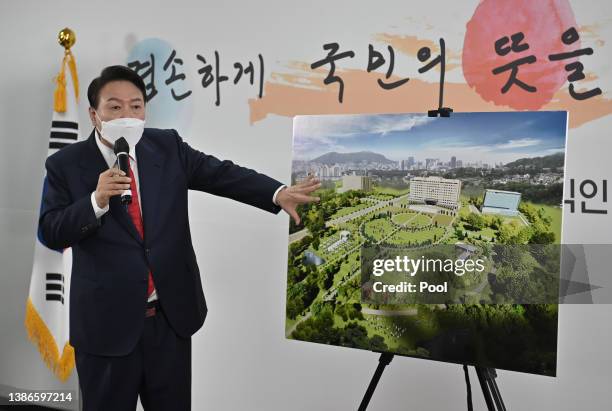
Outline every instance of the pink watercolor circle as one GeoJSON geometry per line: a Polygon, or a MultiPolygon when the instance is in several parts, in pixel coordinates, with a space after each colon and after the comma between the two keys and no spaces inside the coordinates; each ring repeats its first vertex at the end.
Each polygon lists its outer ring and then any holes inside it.
{"type": "Polygon", "coordinates": [[[550,102],[553,96],[567,80],[568,73],[564,66],[578,60],[575,58],[551,62],[548,55],[574,50],[580,48],[580,40],[570,45],[563,44],[561,37],[564,32],[574,26],[577,30],[575,18],[568,0],[483,0],[476,9],[474,14],[467,24],[462,56],[462,65],[464,76],[468,84],[486,101],[520,110],[535,110],[550,102]],[[535,92],[526,91],[515,83],[505,93],[501,92],[511,75],[511,69],[494,75],[492,70],[531,55],[535,56],[535,62],[518,66],[516,78],[527,85],[536,88],[535,92]],[[528,44],[529,49],[516,52],[507,50],[512,44],[511,36],[520,32],[524,33],[524,39],[518,44],[528,44]],[[495,50],[496,41],[506,36],[510,39],[503,45],[508,54],[500,55],[495,50]]]}

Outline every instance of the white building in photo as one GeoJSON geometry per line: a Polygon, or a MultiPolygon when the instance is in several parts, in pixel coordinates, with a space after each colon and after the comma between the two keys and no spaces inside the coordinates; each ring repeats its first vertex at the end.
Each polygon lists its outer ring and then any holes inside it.
{"type": "Polygon", "coordinates": [[[350,237],[350,231],[344,230],[340,232],[340,239],[339,239],[329,246],[327,248],[327,252],[332,252],[341,245],[348,241],[350,237]]]}
{"type": "Polygon", "coordinates": [[[453,210],[457,210],[459,206],[459,202],[461,189],[461,181],[457,179],[447,179],[435,176],[428,177],[415,177],[410,180],[410,185],[409,202],[415,204],[424,204],[443,207],[453,210]]]}
{"type": "Polygon", "coordinates": [[[362,190],[367,192],[371,191],[372,184],[371,183],[371,178],[367,176],[347,175],[342,176],[342,187],[337,191],[341,193],[351,190],[362,190]]]}

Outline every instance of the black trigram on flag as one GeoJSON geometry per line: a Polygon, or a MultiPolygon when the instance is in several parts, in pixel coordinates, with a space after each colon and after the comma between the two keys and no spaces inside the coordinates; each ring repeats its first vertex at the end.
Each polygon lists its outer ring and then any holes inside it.
{"type": "Polygon", "coordinates": [[[60,149],[64,147],[77,141],[78,137],[78,123],[71,121],[52,121],[52,127],[51,125],[49,148],[52,149],[60,149]]]}
{"type": "Polygon", "coordinates": [[[58,301],[64,304],[64,276],[59,273],[46,273],[46,279],[45,296],[47,301],[58,301]]]}

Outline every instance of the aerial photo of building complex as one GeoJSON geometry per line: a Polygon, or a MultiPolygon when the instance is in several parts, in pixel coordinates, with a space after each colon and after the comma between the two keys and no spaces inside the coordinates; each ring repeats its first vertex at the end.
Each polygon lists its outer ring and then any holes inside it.
{"type": "Polygon", "coordinates": [[[430,118],[422,114],[341,115],[299,116],[294,119],[292,185],[312,174],[319,178],[323,185],[316,193],[322,201],[297,208],[303,222],[299,227],[291,220],[289,232],[286,320],[286,338],[460,363],[477,364],[498,368],[548,375],[556,375],[557,304],[517,304],[508,297],[516,293],[516,276],[527,276],[537,282],[542,262],[529,256],[519,257],[515,266],[500,271],[488,266],[484,276],[463,278],[467,291],[460,300],[441,304],[409,304],[365,303],[363,299],[362,253],[365,248],[413,250],[425,253],[437,246],[448,246],[458,259],[476,259],[496,245],[560,244],[561,240],[561,210],[567,114],[563,112],[509,112],[505,113],[453,113],[450,118],[430,118]]]}

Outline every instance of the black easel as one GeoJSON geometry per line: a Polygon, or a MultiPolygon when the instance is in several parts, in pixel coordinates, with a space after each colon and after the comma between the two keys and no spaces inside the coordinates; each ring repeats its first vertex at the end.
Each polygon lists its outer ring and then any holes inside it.
{"type": "MultiPolygon", "coordinates": [[[[495,379],[497,377],[496,370],[493,368],[474,366],[479,380],[488,411],[507,411],[495,379]]],[[[394,357],[393,353],[383,352],[379,358],[379,363],[365,393],[363,398],[359,406],[358,411],[366,411],[370,401],[385,368],[391,362],[394,357]]],[[[467,391],[467,405],[468,411],[473,411],[471,388],[467,365],[463,365],[467,391]]]]}
{"type": "MultiPolygon", "coordinates": [[[[496,370],[493,368],[474,366],[483,392],[488,411],[507,411],[495,379],[497,377],[496,370]]],[[[379,358],[379,363],[361,402],[358,411],[365,411],[375,390],[385,368],[394,358],[394,353],[382,352],[379,358]]],[[[433,110],[428,110],[428,117],[449,117],[454,109],[447,107],[443,107],[443,99],[445,67],[445,44],[444,39],[440,38],[441,59],[439,97],[438,108],[433,110]]],[[[467,403],[468,411],[472,411],[473,409],[470,383],[467,365],[463,364],[467,393],[467,403]]]]}

